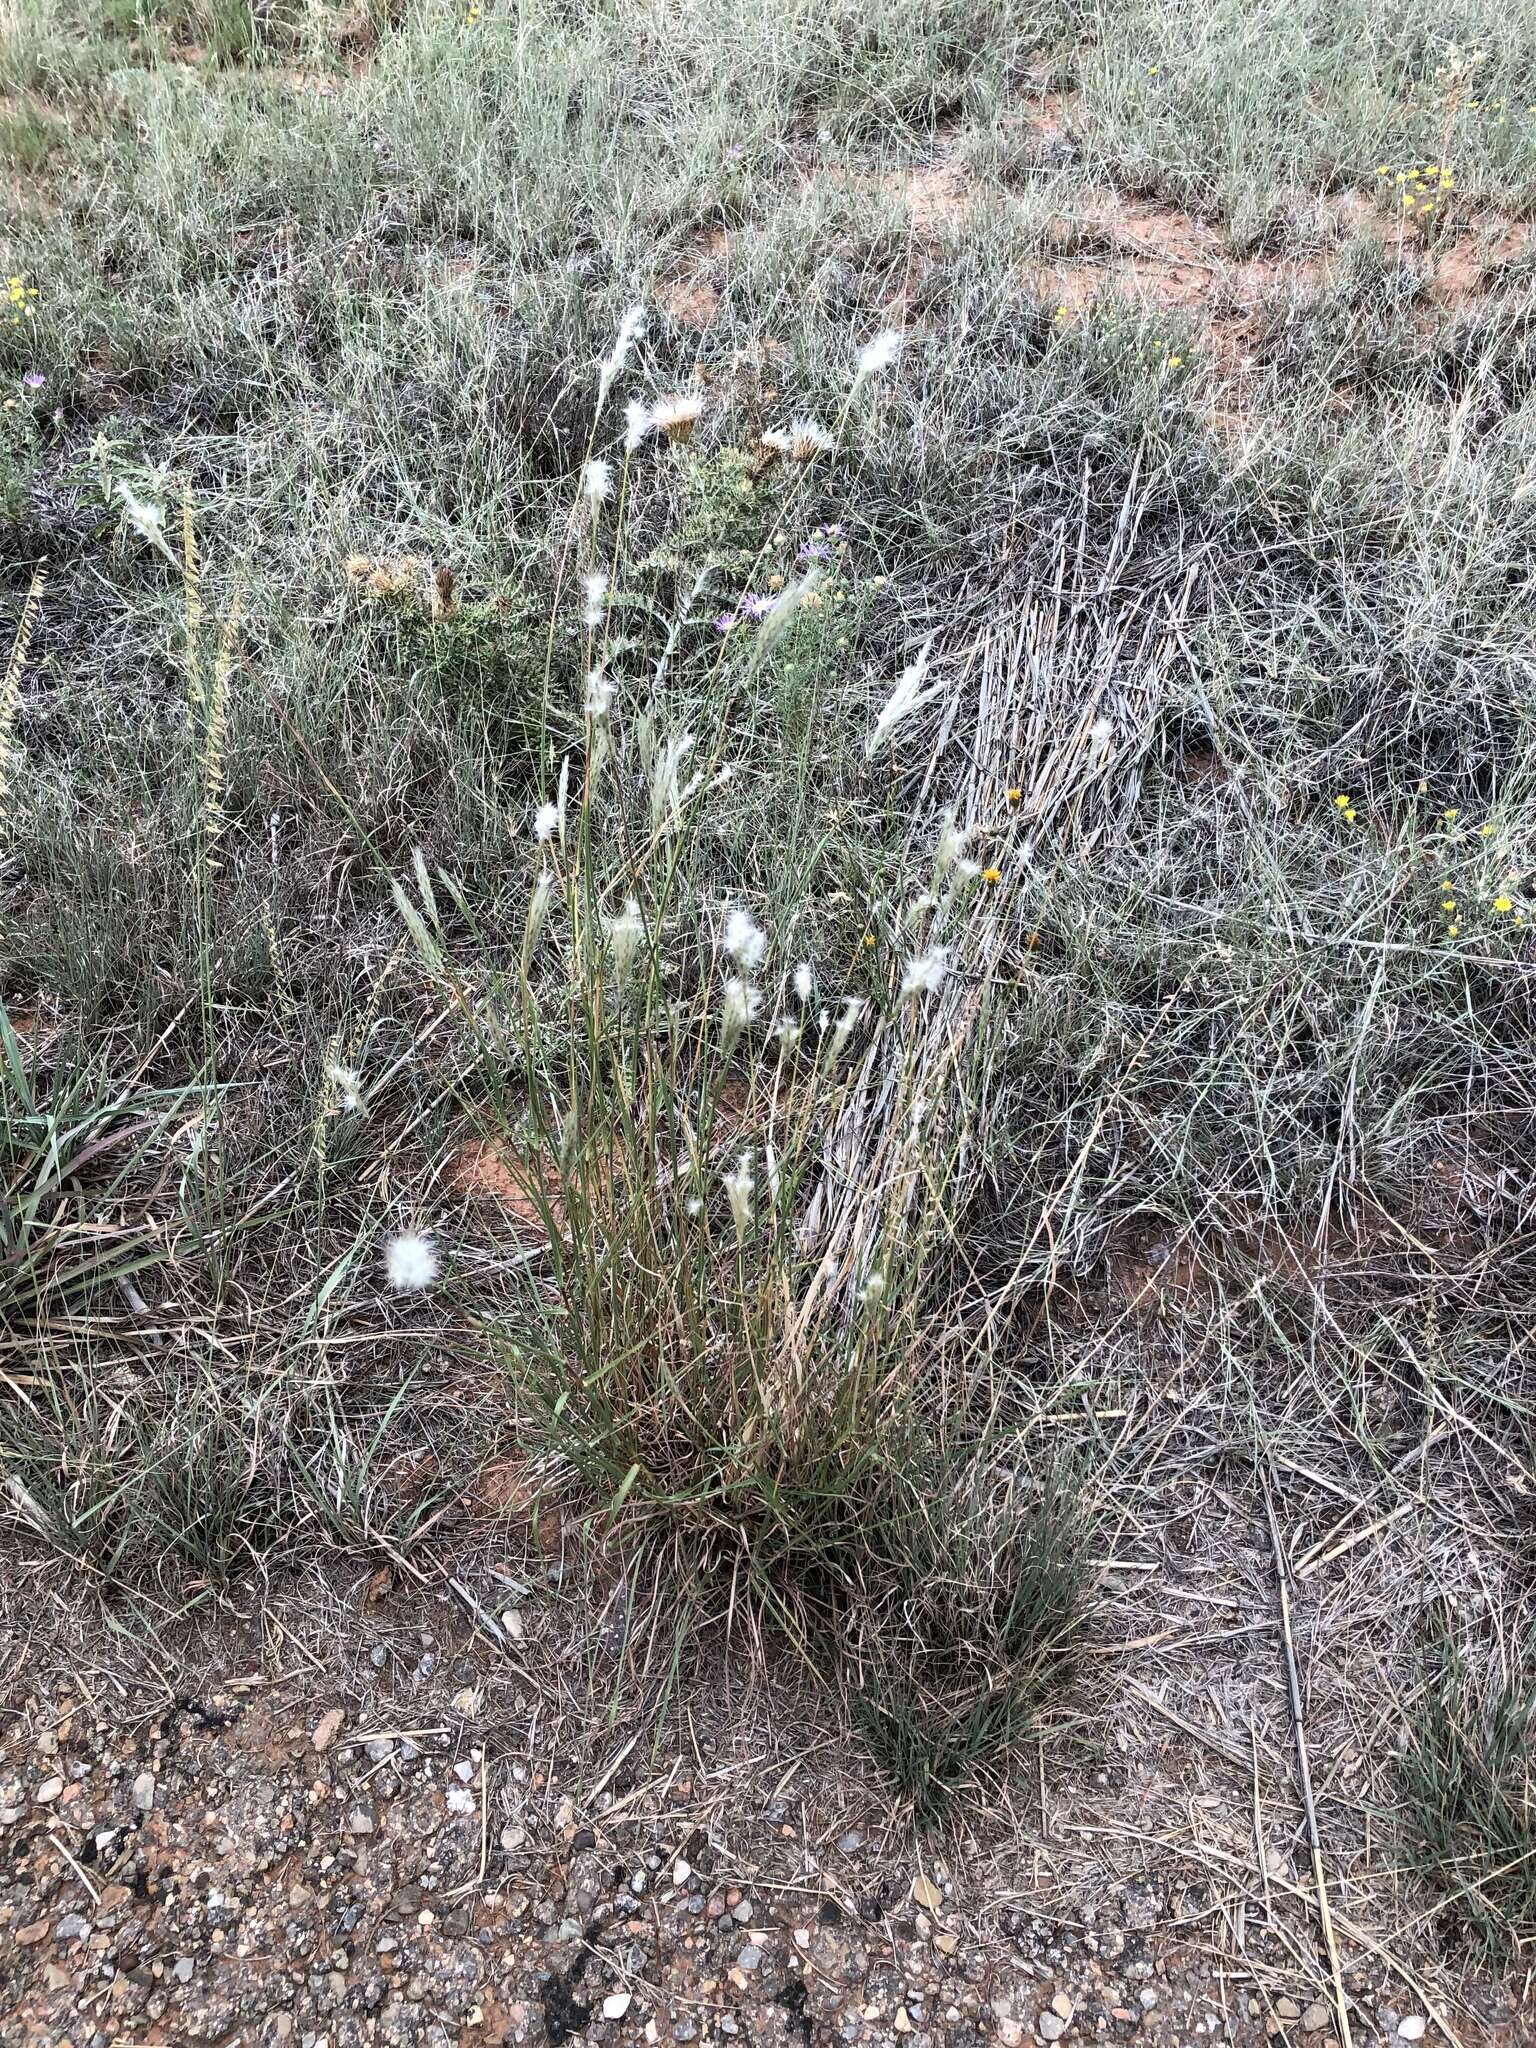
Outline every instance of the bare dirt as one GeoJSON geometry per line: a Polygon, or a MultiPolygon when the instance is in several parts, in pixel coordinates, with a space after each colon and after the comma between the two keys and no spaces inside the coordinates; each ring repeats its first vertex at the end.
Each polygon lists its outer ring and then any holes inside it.
{"type": "MultiPolygon", "coordinates": [[[[1096,1430],[1147,1447],[1143,1479],[1105,1524],[1092,1646],[1011,1778],[981,1781],[939,1834],[915,1836],[824,1689],[719,1628],[687,1641],[674,1680],[639,1645],[666,1622],[617,1558],[539,1496],[536,1473],[510,1444],[468,1475],[460,1502],[411,1552],[239,1593],[171,1626],[159,1601],[105,1600],[36,1559],[13,1575],[14,1646],[0,1682],[0,2040],[62,2048],[529,2042],[863,2044],[876,2048],[1095,2041],[1342,2044],[1340,1995],[1358,2048],[1414,2039],[1498,2048],[1536,2039],[1509,1989],[1464,1972],[1437,1930],[1437,1903],[1407,1885],[1391,1820],[1391,1737],[1412,1647],[1382,1619],[1383,1586],[1459,1583],[1467,1542],[1503,1482],[1452,1429],[1425,1441],[1396,1493],[1342,1464],[1277,1469],[1325,1873],[1342,1958],[1336,1983],[1322,1937],[1296,1776],[1274,1553],[1248,1470],[1227,1451],[1206,1378],[1172,1350],[1151,1383],[1095,1413],[1096,1430]]],[[[1087,1423],[1068,1406],[1040,1426],[1069,1434],[1087,1423]]],[[[1121,1312],[1139,1323],[1162,1312],[1145,1291],[1121,1312]]]]}

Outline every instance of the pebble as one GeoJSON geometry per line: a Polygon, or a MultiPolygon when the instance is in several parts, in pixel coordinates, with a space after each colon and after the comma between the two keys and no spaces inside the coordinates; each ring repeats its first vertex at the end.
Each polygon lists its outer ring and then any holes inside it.
{"type": "Polygon", "coordinates": [[[323,1753],[330,1747],[345,1721],[345,1710],[340,1707],[334,1707],[324,1714],[316,1726],[311,1737],[312,1746],[317,1753],[323,1753]]]}
{"type": "Polygon", "coordinates": [[[152,1810],[155,1803],[156,1789],[156,1780],[152,1773],[145,1771],[136,1776],[132,1788],[132,1798],[134,1806],[141,1814],[146,1814],[152,1810]]]}
{"type": "Polygon", "coordinates": [[[1329,2023],[1333,2011],[1326,2002],[1319,2000],[1310,2004],[1301,2016],[1301,2028],[1307,2032],[1318,2032],[1329,2023]]]}
{"type": "Polygon", "coordinates": [[[194,1973],[194,1958],[183,1956],[174,1963],[172,1974],[177,1982],[184,1984],[190,1981],[194,1973]]]}
{"type": "Polygon", "coordinates": [[[762,1961],[762,1952],[759,1946],[749,1943],[740,1952],[737,1958],[738,1965],[745,1970],[756,1970],[762,1961]]]}
{"type": "Polygon", "coordinates": [[[1065,2022],[1070,2022],[1074,2016],[1075,2009],[1072,2001],[1065,1993],[1056,1993],[1051,2000],[1052,2011],[1065,2022]]]}
{"type": "Polygon", "coordinates": [[[359,1800],[352,1805],[347,1818],[347,1831],[354,1835],[371,1835],[375,1828],[375,1820],[371,1803],[365,1800],[359,1800]]]}
{"type": "Polygon", "coordinates": [[[604,2018],[614,2020],[623,2018],[628,2011],[632,2001],[632,1994],[626,1991],[619,1991],[605,1997],[602,2004],[602,2013],[604,2018]]]}
{"type": "Polygon", "coordinates": [[[64,1788],[63,1777],[55,1776],[47,1779],[38,1786],[35,1796],[37,1804],[50,1804],[58,1799],[64,1788]]]}
{"type": "Polygon", "coordinates": [[[67,1941],[87,1938],[91,1932],[92,1922],[77,1912],[70,1912],[62,1916],[55,1931],[55,1938],[59,1941],[67,1941]]]}
{"type": "Polygon", "coordinates": [[[1065,2033],[1068,2023],[1056,2012],[1048,2011],[1041,2014],[1036,2023],[1038,2033],[1041,2039],[1048,2042],[1056,2041],[1065,2033]]]}
{"type": "Polygon", "coordinates": [[[1400,2020],[1396,2030],[1398,2037],[1405,2040],[1416,2041],[1422,2039],[1426,2030],[1427,2021],[1422,2015],[1407,2015],[1400,2020]]]}

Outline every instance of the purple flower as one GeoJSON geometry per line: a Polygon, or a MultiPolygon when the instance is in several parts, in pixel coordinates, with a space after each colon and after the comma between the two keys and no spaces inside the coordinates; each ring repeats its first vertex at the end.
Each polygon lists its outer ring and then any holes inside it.
{"type": "Polygon", "coordinates": [[[716,629],[722,634],[732,629],[738,622],[738,615],[734,612],[725,612],[718,616],[715,622],[716,629]]]}
{"type": "Polygon", "coordinates": [[[745,146],[738,143],[730,146],[727,153],[728,158],[734,160],[745,156],[745,146]]]}
{"type": "Polygon", "coordinates": [[[824,559],[828,556],[829,550],[825,542],[813,538],[803,543],[798,551],[798,559],[804,561],[824,559]]]}
{"type": "Polygon", "coordinates": [[[46,384],[46,377],[41,373],[34,371],[28,371],[22,378],[23,387],[28,390],[39,390],[46,384]]]}
{"type": "Polygon", "coordinates": [[[742,600],[741,609],[742,615],[754,619],[761,619],[772,609],[776,601],[773,596],[748,593],[742,600]]]}

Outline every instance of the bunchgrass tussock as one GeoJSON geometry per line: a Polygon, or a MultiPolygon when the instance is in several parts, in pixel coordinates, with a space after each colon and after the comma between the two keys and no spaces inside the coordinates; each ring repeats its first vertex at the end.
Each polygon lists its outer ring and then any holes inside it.
{"type": "MultiPolygon", "coordinates": [[[[948,1022],[933,1039],[906,999],[942,1002],[958,939],[934,931],[872,996],[805,960],[772,973],[778,936],[816,925],[821,911],[809,866],[777,874],[761,917],[738,898],[700,912],[711,847],[734,784],[734,731],[711,677],[726,660],[767,678],[814,607],[831,544],[821,537],[768,603],[741,607],[755,631],[741,643],[715,627],[707,568],[665,551],[664,604],[631,605],[622,637],[590,589],[584,642],[585,744],[562,768],[562,798],[534,811],[535,869],[529,885],[542,942],[509,971],[494,952],[454,945],[442,906],[469,932],[482,921],[459,879],[417,863],[413,888],[396,891],[425,971],[475,1032],[482,1131],[543,1241],[513,1312],[489,1322],[519,1407],[658,1601],[689,1600],[778,1638],[817,1666],[830,1657],[879,1707],[872,1731],[895,1713],[892,1670],[918,1592],[927,1600],[922,1672],[900,1712],[907,1734],[880,1747],[919,1813],[933,1818],[948,1787],[999,1760],[1027,1722],[1042,1672],[1072,1629],[1079,1604],[1067,1527],[1030,1482],[982,1502],[988,1346],[932,1314],[953,1231],[962,1116],[947,1109],[982,1041],[948,1022]],[[865,1145],[869,1073],[882,1076],[880,1169],[850,1178],[843,1161],[865,1145]],[[971,1547],[940,1542],[962,1493],[971,1547]],[[980,1403],[976,1428],[958,1436],[943,1419],[980,1403]]],[[[747,591],[776,535],[796,532],[807,467],[794,463],[765,482],[754,529],[733,509],[747,591]]],[[[654,588],[643,497],[632,483],[621,500],[609,573],[625,593],[654,588]]],[[[926,701],[927,643],[878,720],[870,749],[926,701]]],[[[941,819],[947,899],[935,917],[963,918],[952,899],[970,841],[941,819]]],[[[436,1278],[436,1256],[403,1256],[393,1241],[391,1284],[419,1288],[436,1278]]],[[[889,367],[893,351],[882,342],[865,373],[889,367]]]]}
{"type": "Polygon", "coordinates": [[[1424,1684],[1410,1703],[1400,1765],[1404,1825],[1410,1855],[1423,1877],[1443,1897],[1445,1917],[1482,1961],[1506,1965],[1536,1941],[1536,1635],[1528,1629],[1511,1637],[1499,1660],[1444,1640],[1424,1684]]]}

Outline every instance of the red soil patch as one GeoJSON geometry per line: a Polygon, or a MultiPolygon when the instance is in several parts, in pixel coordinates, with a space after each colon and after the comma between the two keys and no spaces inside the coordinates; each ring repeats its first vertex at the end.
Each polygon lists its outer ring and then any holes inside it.
{"type": "Polygon", "coordinates": [[[717,227],[700,233],[682,267],[674,276],[657,286],[656,297],[661,310],[681,324],[702,331],[707,330],[717,317],[721,301],[721,286],[706,272],[718,264],[723,265],[729,258],[730,240],[727,230],[717,227]]]}
{"type": "MultiPolygon", "coordinates": [[[[444,1177],[447,1188],[472,1198],[494,1202],[510,1216],[517,1236],[528,1241],[544,1242],[547,1235],[545,1215],[530,1188],[530,1171],[526,1162],[513,1162],[507,1150],[485,1140],[469,1140],[459,1147],[451,1159],[444,1177]]],[[[557,1228],[563,1227],[564,1214],[558,1174],[552,1163],[545,1162],[539,1175],[544,1200],[557,1228]]]]}
{"type": "MultiPolygon", "coordinates": [[[[1217,429],[1241,434],[1253,427],[1240,388],[1260,337],[1263,312],[1288,293],[1314,291],[1334,274],[1347,239],[1318,255],[1232,255],[1220,229],[1158,201],[1117,199],[1106,195],[1081,216],[1057,224],[1060,253],[1048,255],[1026,271],[1026,279],[1040,296],[1074,318],[1087,312],[1102,293],[1113,292],[1153,309],[1200,320],[1204,335],[1196,342],[1217,374],[1221,390],[1207,417],[1217,429]]],[[[1501,270],[1532,246],[1536,225],[1503,221],[1472,226],[1428,246],[1417,230],[1399,230],[1364,196],[1351,193],[1330,208],[1335,227],[1395,245],[1401,231],[1403,255],[1431,262],[1429,293],[1438,311],[1451,313],[1475,301],[1496,282],[1501,270]]]]}

